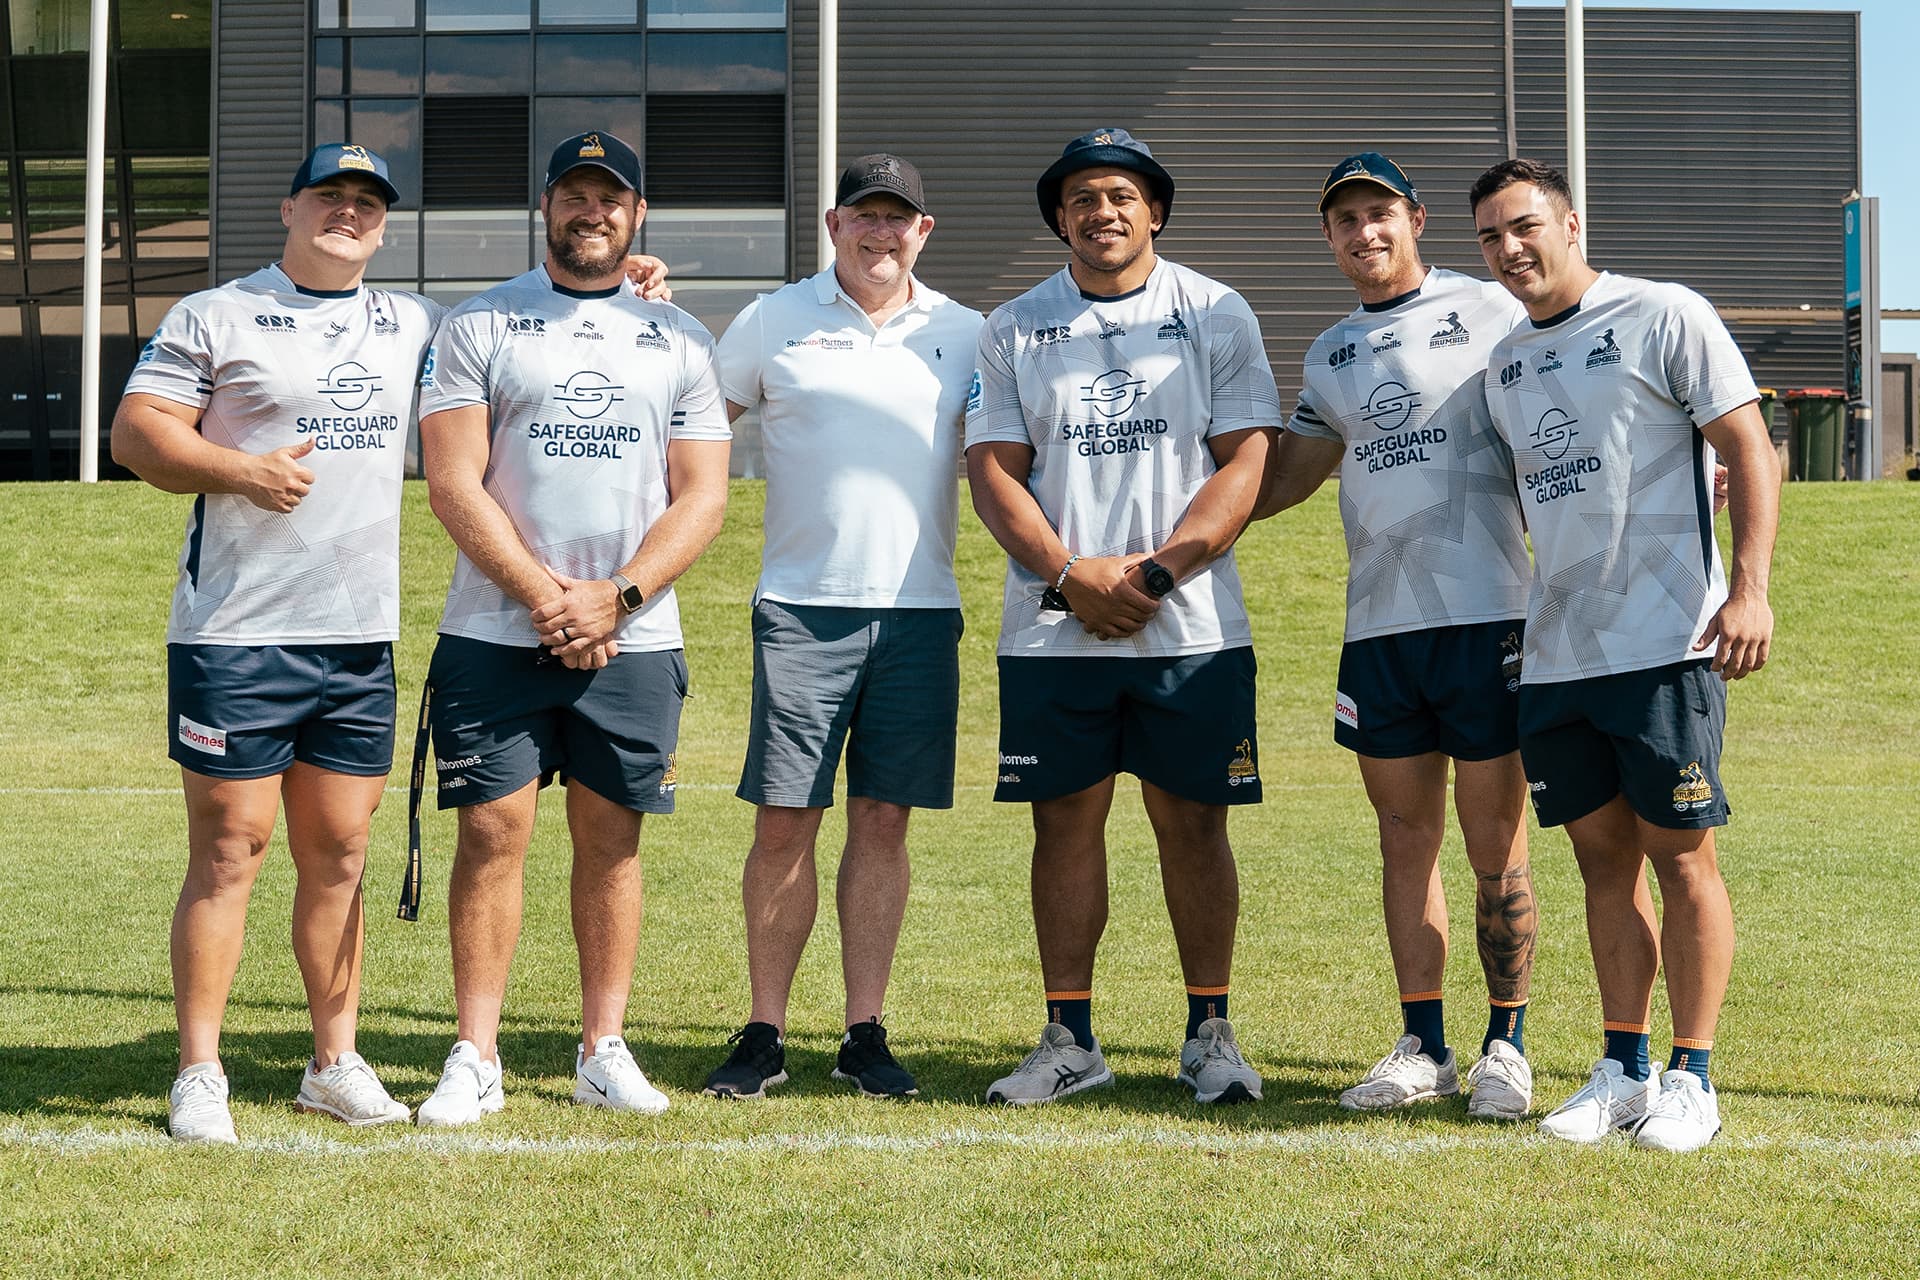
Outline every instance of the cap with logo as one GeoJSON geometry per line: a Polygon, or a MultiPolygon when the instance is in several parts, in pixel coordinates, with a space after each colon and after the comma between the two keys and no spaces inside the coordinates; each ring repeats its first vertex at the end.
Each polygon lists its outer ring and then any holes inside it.
{"type": "Polygon", "coordinates": [[[1070,175],[1087,169],[1105,167],[1118,168],[1144,176],[1153,188],[1153,196],[1162,204],[1162,226],[1170,216],[1175,192],[1174,180],[1154,158],[1148,146],[1123,129],[1109,127],[1085,133],[1069,142],[1060,157],[1043,174],[1036,184],[1036,193],[1043,220],[1064,241],[1067,237],[1055,220],[1065,179],[1070,175]]]}
{"type": "Polygon", "coordinates": [[[629,145],[609,131],[595,130],[566,139],[555,148],[548,163],[542,189],[549,189],[566,174],[579,167],[591,165],[602,169],[613,175],[624,187],[638,193],[641,189],[641,168],[638,156],[629,145]]]}
{"type": "Polygon", "coordinates": [[[1415,206],[1421,204],[1415,186],[1400,167],[1380,152],[1361,152],[1343,159],[1330,170],[1323,185],[1319,208],[1324,212],[1336,189],[1344,184],[1357,181],[1373,183],[1404,197],[1415,206]]]}
{"type": "Polygon", "coordinates": [[[391,181],[388,164],[382,157],[360,144],[328,143],[314,147],[295,174],[288,195],[296,195],[303,190],[342,175],[357,175],[371,180],[382,192],[389,206],[400,201],[400,194],[391,181]]]}
{"type": "Polygon", "coordinates": [[[902,158],[888,153],[873,153],[856,157],[841,173],[836,190],[836,206],[846,206],[854,204],[870,195],[885,194],[897,197],[922,214],[927,212],[921,177],[916,167],[902,158]]]}

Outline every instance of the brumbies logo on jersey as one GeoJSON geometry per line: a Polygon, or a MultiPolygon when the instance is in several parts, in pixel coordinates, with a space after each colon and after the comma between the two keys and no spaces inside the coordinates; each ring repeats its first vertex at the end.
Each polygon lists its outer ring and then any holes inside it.
{"type": "Polygon", "coordinates": [[[1125,369],[1115,369],[1104,373],[1082,388],[1082,402],[1088,404],[1107,418],[1117,418],[1134,408],[1144,393],[1145,385],[1144,380],[1133,378],[1125,369]]]}
{"type": "Polygon", "coordinates": [[[670,346],[669,339],[661,330],[657,320],[644,320],[645,329],[636,335],[635,342],[636,347],[660,350],[668,350],[670,346]]]}
{"type": "Polygon", "coordinates": [[[1430,349],[1435,349],[1468,344],[1471,339],[1470,331],[1460,320],[1458,310],[1448,314],[1441,323],[1442,327],[1430,337],[1428,344],[1430,349]]]}
{"type": "Polygon", "coordinates": [[[1587,354],[1585,365],[1586,369],[1619,364],[1622,359],[1622,353],[1615,341],[1613,328],[1608,328],[1601,336],[1601,343],[1587,354]]]}
{"type": "Polygon", "coordinates": [[[1180,314],[1179,307],[1171,308],[1169,321],[1159,327],[1156,337],[1161,340],[1178,341],[1191,341],[1191,335],[1180,314]]]}
{"type": "Polygon", "coordinates": [[[617,393],[624,389],[622,385],[613,383],[602,374],[593,370],[583,370],[570,375],[564,383],[555,384],[555,400],[569,406],[582,417],[593,418],[603,415],[624,398],[617,393]]]}
{"type": "Polygon", "coordinates": [[[352,412],[365,408],[375,393],[383,389],[378,377],[355,360],[338,364],[318,379],[320,394],[331,400],[336,408],[344,412],[352,412]]]}

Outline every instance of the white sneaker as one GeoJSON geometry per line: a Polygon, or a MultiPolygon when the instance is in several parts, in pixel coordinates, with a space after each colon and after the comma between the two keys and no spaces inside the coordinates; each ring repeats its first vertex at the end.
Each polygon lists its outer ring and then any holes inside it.
{"type": "Polygon", "coordinates": [[[1532,1098],[1532,1073],[1528,1061],[1508,1040],[1494,1039],[1468,1073],[1467,1084],[1471,1091],[1467,1112],[1471,1118],[1511,1121],[1523,1119],[1530,1109],[1532,1098]]]}
{"type": "Polygon", "coordinates": [[[1243,1059],[1230,1023],[1225,1018],[1210,1018],[1200,1024],[1195,1038],[1187,1041],[1182,1049],[1179,1081],[1193,1089],[1196,1103],[1236,1103],[1262,1100],[1262,1079],[1243,1059]]]}
{"type": "Polygon", "coordinates": [[[1384,1110],[1407,1106],[1419,1101],[1458,1094],[1460,1090],[1455,1053],[1450,1047],[1442,1061],[1436,1062],[1424,1053],[1419,1037],[1409,1034],[1399,1038],[1393,1049],[1370,1069],[1357,1084],[1341,1094],[1338,1105],[1347,1110],[1384,1110]]]}
{"type": "Polygon", "coordinates": [[[576,1082],[573,1097],[576,1103],[648,1115],[657,1115],[666,1111],[670,1104],[669,1097],[649,1083],[621,1036],[609,1035],[596,1040],[592,1056],[586,1056],[584,1044],[578,1047],[576,1057],[576,1082]]]}
{"type": "Polygon", "coordinates": [[[330,1115],[356,1128],[406,1122],[412,1117],[409,1108],[391,1097],[363,1058],[355,1052],[346,1052],[325,1071],[316,1071],[312,1060],[308,1063],[295,1104],[297,1111],[330,1115]]]}
{"type": "Polygon", "coordinates": [[[1603,1058],[1594,1066],[1588,1083],[1541,1120],[1541,1130],[1551,1136],[1574,1142],[1591,1143],[1600,1141],[1615,1129],[1631,1129],[1645,1117],[1650,1103],[1659,1095],[1659,1082],[1651,1076],[1646,1080],[1636,1081],[1625,1076],[1622,1063],[1610,1058],[1603,1058]]]}
{"type": "Polygon", "coordinates": [[[499,1112],[504,1107],[503,1068],[497,1053],[491,1062],[482,1061],[473,1042],[461,1040],[454,1045],[446,1060],[441,1077],[430,1097],[421,1103],[415,1115],[415,1122],[422,1127],[453,1128],[475,1123],[487,1115],[499,1112]]]}
{"type": "Polygon", "coordinates": [[[1647,1107],[1645,1118],[1634,1132],[1633,1141],[1637,1146],[1679,1153],[1695,1151],[1709,1143],[1721,1129],[1717,1092],[1706,1087],[1695,1073],[1685,1070],[1670,1070],[1661,1074],[1658,1095],[1647,1107]]]}
{"type": "Polygon", "coordinates": [[[169,1091],[169,1130],[173,1139],[182,1142],[204,1142],[234,1144],[238,1141],[230,1114],[228,1081],[215,1061],[190,1065],[179,1073],[169,1091]]]}
{"type": "Polygon", "coordinates": [[[1012,1073],[993,1082],[986,1095],[988,1102],[1019,1106],[1047,1103],[1090,1088],[1112,1085],[1113,1078],[1097,1043],[1090,1049],[1082,1049],[1076,1043],[1071,1031],[1058,1023],[1049,1023],[1044,1029],[1038,1045],[1012,1073]]]}

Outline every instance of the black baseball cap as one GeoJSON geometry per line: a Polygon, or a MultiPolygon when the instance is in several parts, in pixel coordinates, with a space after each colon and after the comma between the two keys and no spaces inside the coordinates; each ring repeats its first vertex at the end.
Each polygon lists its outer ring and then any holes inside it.
{"type": "Polygon", "coordinates": [[[343,174],[356,174],[374,182],[390,206],[399,202],[400,194],[391,181],[388,164],[382,157],[362,145],[341,143],[326,143],[315,147],[308,155],[293,177],[288,195],[296,195],[301,191],[343,174]]]}
{"type": "Polygon", "coordinates": [[[1400,167],[1381,153],[1369,151],[1355,154],[1342,160],[1330,170],[1323,185],[1319,206],[1323,213],[1337,187],[1350,182],[1364,181],[1385,187],[1417,206],[1420,202],[1415,186],[1400,167]]]}
{"type": "Polygon", "coordinates": [[[609,131],[596,130],[574,136],[560,143],[553,152],[548,163],[542,189],[549,189],[566,174],[576,168],[589,165],[601,168],[614,176],[623,186],[638,193],[641,189],[641,168],[638,156],[629,145],[609,131]]]}
{"type": "Polygon", "coordinates": [[[873,194],[886,194],[896,196],[923,215],[927,212],[921,178],[917,168],[905,159],[889,153],[873,153],[856,157],[841,173],[837,186],[835,200],[837,206],[849,206],[873,194]]]}
{"type": "Polygon", "coordinates": [[[1062,154],[1043,174],[1036,184],[1037,201],[1044,221],[1063,240],[1068,239],[1055,220],[1065,179],[1071,174],[1092,168],[1113,167],[1136,173],[1146,178],[1162,208],[1162,227],[1170,216],[1176,186],[1168,172],[1154,159],[1148,146],[1123,129],[1108,127],[1083,134],[1068,143],[1062,154]]]}

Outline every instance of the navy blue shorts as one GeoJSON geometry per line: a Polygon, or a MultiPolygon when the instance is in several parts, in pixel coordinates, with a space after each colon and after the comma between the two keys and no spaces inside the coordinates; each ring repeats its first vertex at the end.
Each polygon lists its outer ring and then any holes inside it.
{"type": "Polygon", "coordinates": [[[806,808],[831,806],[843,746],[847,756],[847,794],[910,807],[951,808],[952,802],[959,686],[958,644],[963,628],[959,609],[812,607],[763,599],[753,610],[754,670],[748,751],[737,795],[751,803],[806,808]]]}
{"type": "Polygon", "coordinates": [[[1520,701],[1521,755],[1538,821],[1542,827],[1558,826],[1588,815],[1621,793],[1639,816],[1653,825],[1677,830],[1724,826],[1731,812],[1718,774],[1727,703],[1725,684],[1702,660],[1573,681],[1523,685],[1520,701]]]}
{"type": "Polygon", "coordinates": [[[683,651],[622,652],[598,671],[569,669],[556,661],[539,662],[546,651],[442,635],[427,673],[431,692],[430,716],[440,809],[483,803],[513,794],[530,782],[577,779],[599,796],[641,813],[671,813],[678,780],[675,757],[680,714],[689,683],[683,651]]]}
{"type": "Polygon", "coordinates": [[[335,773],[381,777],[390,771],[393,757],[396,699],[391,643],[290,646],[167,645],[169,756],[189,771],[216,778],[249,779],[282,774],[297,760],[335,773]]]}
{"type": "Polygon", "coordinates": [[[1409,757],[1437,751],[1462,762],[1492,760],[1513,752],[1518,746],[1517,712],[1525,620],[1502,620],[1404,632],[1347,643],[1342,650],[1336,695],[1334,737],[1338,744],[1363,756],[1384,759],[1409,757]]]}
{"type": "Polygon", "coordinates": [[[1010,802],[1043,801],[1077,793],[1123,770],[1179,797],[1214,805],[1252,804],[1261,801],[1261,780],[1257,771],[1256,664],[1252,648],[1243,646],[1216,652],[1166,658],[1000,656],[1000,766],[994,800],[1010,802]]]}

